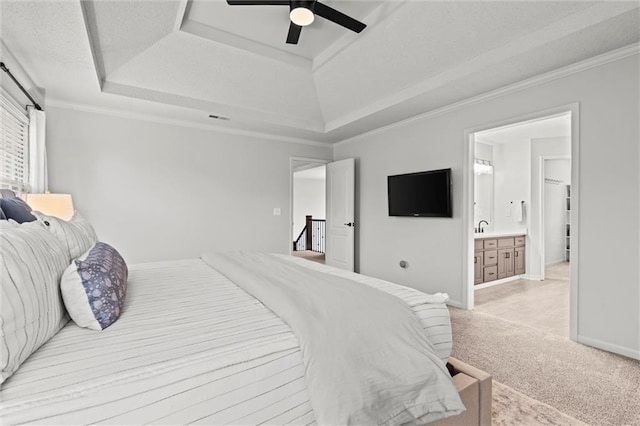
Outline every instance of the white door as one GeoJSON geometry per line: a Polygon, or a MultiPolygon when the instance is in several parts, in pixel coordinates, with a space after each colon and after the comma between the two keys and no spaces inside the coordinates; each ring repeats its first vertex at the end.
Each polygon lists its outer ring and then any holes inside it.
{"type": "Polygon", "coordinates": [[[326,235],[325,264],[350,271],[354,271],[354,241],[355,219],[354,215],[355,199],[355,160],[351,158],[327,164],[326,173],[326,235]]]}

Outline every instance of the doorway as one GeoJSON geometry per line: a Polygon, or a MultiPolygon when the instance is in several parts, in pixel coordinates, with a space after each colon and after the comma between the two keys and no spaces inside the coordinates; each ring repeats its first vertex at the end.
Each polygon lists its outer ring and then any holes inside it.
{"type": "MultiPolygon", "coordinates": [[[[355,257],[355,158],[347,158],[331,162],[315,159],[292,157],[290,165],[290,227],[289,238],[290,243],[289,254],[293,254],[297,251],[309,251],[317,253],[324,251],[324,261],[326,265],[354,272],[355,257]],[[324,220],[314,219],[312,213],[309,223],[309,232],[305,235],[302,230],[294,229],[295,225],[294,216],[294,178],[296,173],[301,173],[307,170],[316,176],[324,173],[325,194],[324,199],[324,220]]],[[[307,223],[307,212],[299,214],[299,222],[305,216],[305,227],[307,223]]],[[[315,197],[315,202],[320,203],[319,197],[315,197]]],[[[312,253],[307,253],[312,257],[317,257],[312,253]]],[[[322,215],[322,208],[317,212],[322,215]]],[[[295,209],[301,211],[305,209],[295,209]]]]}
{"type": "Polygon", "coordinates": [[[323,264],[325,263],[326,233],[326,163],[308,159],[292,159],[292,203],[291,255],[323,264]]]}
{"type": "Polygon", "coordinates": [[[577,106],[568,106],[543,113],[469,131],[468,170],[466,177],[469,184],[467,216],[469,225],[468,238],[469,250],[467,307],[575,340],[577,336],[577,273],[575,248],[577,239],[577,212],[575,198],[577,182],[577,161],[572,163],[571,158],[577,158],[577,106]]]}

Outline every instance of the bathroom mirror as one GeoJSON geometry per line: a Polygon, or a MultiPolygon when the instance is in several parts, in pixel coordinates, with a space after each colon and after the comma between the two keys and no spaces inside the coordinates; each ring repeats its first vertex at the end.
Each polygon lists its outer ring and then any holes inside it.
{"type": "Polygon", "coordinates": [[[476,162],[474,169],[474,228],[480,221],[484,220],[493,226],[493,193],[494,186],[493,171],[493,167],[486,164],[483,165],[476,162]]]}

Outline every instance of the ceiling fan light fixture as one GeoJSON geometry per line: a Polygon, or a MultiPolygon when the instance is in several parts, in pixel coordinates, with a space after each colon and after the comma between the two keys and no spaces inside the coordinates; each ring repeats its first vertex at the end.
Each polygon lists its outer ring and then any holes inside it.
{"type": "Polygon", "coordinates": [[[299,26],[308,26],[313,22],[315,17],[313,12],[309,9],[303,6],[299,6],[292,9],[290,13],[290,20],[295,24],[299,26]]]}

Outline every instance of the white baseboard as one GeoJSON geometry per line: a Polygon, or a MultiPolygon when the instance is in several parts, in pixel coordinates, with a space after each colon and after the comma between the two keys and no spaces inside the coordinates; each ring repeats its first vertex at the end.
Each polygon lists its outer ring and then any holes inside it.
{"type": "Polygon", "coordinates": [[[462,309],[464,309],[462,303],[456,300],[449,299],[446,303],[447,305],[462,309]]]}
{"type": "Polygon", "coordinates": [[[538,281],[542,281],[542,279],[540,275],[536,275],[524,274],[525,275],[521,275],[520,278],[528,280],[538,281]]]}
{"type": "Polygon", "coordinates": [[[520,275],[516,275],[514,276],[492,281],[486,283],[475,285],[474,286],[474,290],[477,290],[494,286],[506,283],[517,280],[524,277],[524,276],[520,275]]]}
{"type": "Polygon", "coordinates": [[[610,343],[584,336],[578,335],[577,341],[580,343],[610,352],[622,355],[631,358],[635,359],[640,360],[640,350],[626,347],[610,343]]]}
{"type": "Polygon", "coordinates": [[[563,263],[567,262],[566,261],[564,258],[562,259],[554,260],[548,263],[545,263],[545,267],[548,267],[563,263]]]}

